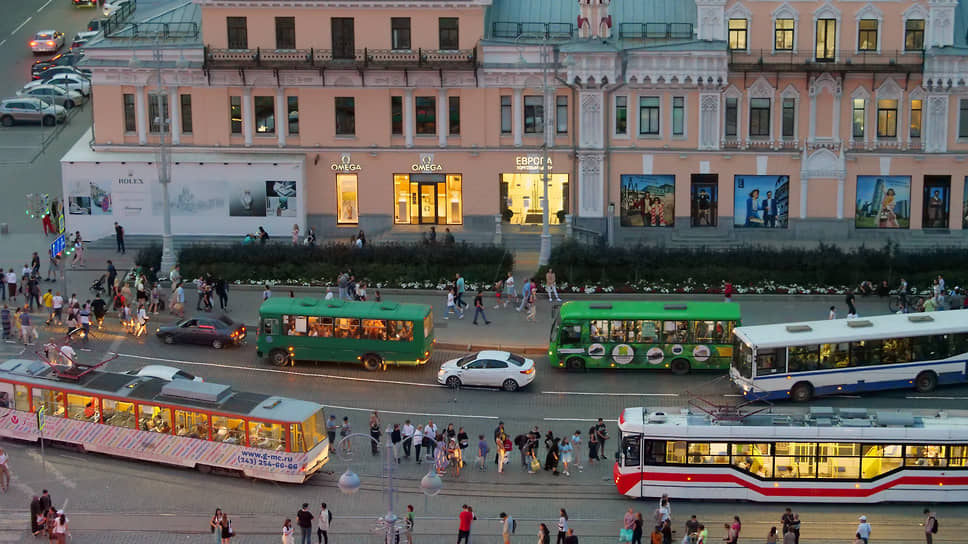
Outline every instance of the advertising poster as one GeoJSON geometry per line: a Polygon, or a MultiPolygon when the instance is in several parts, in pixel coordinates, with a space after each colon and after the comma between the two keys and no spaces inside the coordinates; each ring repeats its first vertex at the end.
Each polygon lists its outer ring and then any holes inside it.
{"type": "Polygon", "coordinates": [[[92,200],[91,196],[93,184],[89,181],[85,180],[78,180],[73,182],[67,191],[67,197],[68,213],[71,215],[92,215],[92,200]]]}
{"type": "Polygon", "coordinates": [[[857,196],[855,222],[855,228],[910,228],[910,198],[911,176],[857,176],[857,196]]]}
{"type": "Polygon", "coordinates": [[[266,208],[266,215],[270,217],[295,217],[297,208],[296,196],[296,182],[287,180],[283,181],[278,181],[270,180],[265,182],[266,208]]]}
{"type": "Polygon", "coordinates": [[[968,229],[968,176],[965,177],[965,182],[962,212],[963,216],[963,229],[968,229]]]}
{"type": "Polygon", "coordinates": [[[784,228],[788,227],[789,205],[789,176],[783,175],[736,175],[734,179],[735,183],[734,200],[734,226],[741,227],[772,228],[784,228]]]}
{"type": "Polygon", "coordinates": [[[622,227],[674,227],[675,175],[621,175],[621,205],[620,210],[622,227]]]}
{"type": "Polygon", "coordinates": [[[950,185],[946,177],[944,181],[932,182],[930,178],[926,176],[924,189],[923,214],[922,228],[948,228],[950,192],[950,185]]]}
{"type": "Polygon", "coordinates": [[[91,215],[109,216],[112,215],[112,195],[110,185],[106,183],[103,188],[98,182],[89,182],[90,195],[91,199],[91,215]]]}
{"type": "Polygon", "coordinates": [[[266,198],[266,183],[262,181],[247,181],[235,181],[229,185],[229,216],[234,217],[262,217],[266,216],[267,207],[266,198]]]}
{"type": "MultiPolygon", "coordinates": [[[[223,181],[208,181],[204,183],[188,183],[172,181],[169,185],[169,208],[172,217],[187,216],[196,217],[200,216],[219,217],[225,217],[226,201],[226,188],[227,184],[223,181]]],[[[162,190],[160,184],[156,183],[151,186],[152,198],[152,215],[157,216],[163,215],[162,206],[162,190]]],[[[259,209],[264,213],[264,207],[259,209]]]]}
{"type": "Polygon", "coordinates": [[[696,227],[701,226],[716,226],[718,219],[718,186],[713,183],[697,183],[693,182],[691,186],[691,216],[692,226],[696,227]]]}

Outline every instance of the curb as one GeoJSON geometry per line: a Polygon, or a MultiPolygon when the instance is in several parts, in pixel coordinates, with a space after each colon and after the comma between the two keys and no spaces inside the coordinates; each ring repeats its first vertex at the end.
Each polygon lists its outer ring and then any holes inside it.
{"type": "Polygon", "coordinates": [[[445,343],[438,342],[435,346],[436,350],[470,352],[489,350],[502,351],[507,351],[520,354],[531,355],[545,355],[548,348],[543,346],[498,345],[467,344],[445,343]]]}

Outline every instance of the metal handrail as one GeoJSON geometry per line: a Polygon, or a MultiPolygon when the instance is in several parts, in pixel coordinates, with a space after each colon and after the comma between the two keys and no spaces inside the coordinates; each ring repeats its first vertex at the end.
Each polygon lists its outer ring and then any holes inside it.
{"type": "Polygon", "coordinates": [[[621,23],[619,26],[619,35],[620,39],[644,39],[653,40],[676,39],[689,39],[693,38],[693,23],[621,23]]]}
{"type": "Polygon", "coordinates": [[[866,51],[838,50],[832,52],[833,57],[818,56],[814,50],[775,50],[767,49],[752,50],[730,49],[729,54],[729,63],[786,64],[840,64],[862,66],[872,65],[881,66],[917,64],[923,64],[925,52],[921,50],[900,50],[866,51]]]}

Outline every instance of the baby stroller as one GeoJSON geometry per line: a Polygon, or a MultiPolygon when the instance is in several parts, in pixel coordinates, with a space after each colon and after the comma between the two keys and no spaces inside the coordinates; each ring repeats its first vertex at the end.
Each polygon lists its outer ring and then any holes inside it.
{"type": "Polygon", "coordinates": [[[107,276],[102,274],[98,279],[91,284],[90,289],[91,293],[95,295],[102,295],[106,291],[105,284],[104,286],[107,276]]]}

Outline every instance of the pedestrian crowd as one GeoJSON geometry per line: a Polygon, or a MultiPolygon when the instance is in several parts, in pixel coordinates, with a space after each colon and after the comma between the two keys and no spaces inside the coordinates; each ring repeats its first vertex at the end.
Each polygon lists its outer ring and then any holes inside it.
{"type": "Polygon", "coordinates": [[[43,536],[47,538],[50,543],[64,544],[71,535],[69,527],[69,521],[63,509],[59,509],[54,506],[48,490],[44,489],[40,496],[34,496],[30,502],[31,532],[36,537],[43,536]]]}

